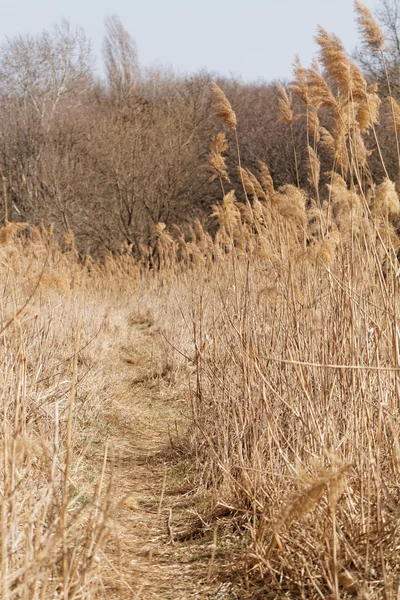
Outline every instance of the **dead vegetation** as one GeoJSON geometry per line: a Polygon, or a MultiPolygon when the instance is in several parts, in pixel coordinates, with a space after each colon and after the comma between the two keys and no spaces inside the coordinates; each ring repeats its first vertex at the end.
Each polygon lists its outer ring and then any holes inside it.
{"type": "MultiPolygon", "coordinates": [[[[304,69],[298,61],[291,90],[281,89],[280,112],[290,140],[295,143],[292,126],[297,120],[306,120],[309,185],[306,189],[290,184],[277,188],[264,162],[257,171],[242,167],[237,115],[220,87],[214,86],[214,110],[232,136],[241,191],[231,185],[232,175],[223,156],[229,147],[223,131],[213,139],[206,169],[220,183],[222,199],[212,207],[215,236],[204,230],[197,220],[184,232],[179,227],[153,226],[150,244],[140,246],[140,256],[127,244],[100,262],[80,257],[70,232],[60,248],[50,230],[9,222],[6,214],[1,232],[1,598],[98,598],[111,589],[120,598],[129,590],[141,595],[148,577],[157,586],[157,561],[153,570],[131,571],[125,554],[142,543],[130,546],[125,536],[119,567],[120,588],[111,588],[106,537],[110,546],[121,538],[106,525],[116,507],[112,465],[118,467],[111,441],[116,431],[99,440],[99,420],[109,424],[115,419],[124,432],[125,458],[133,446],[127,435],[135,432],[129,398],[141,389],[140,403],[149,403],[152,388],[174,396],[173,420],[179,413],[181,421],[163,442],[179,458],[171,470],[183,470],[174,483],[179,522],[174,521],[175,504],[170,505],[156,544],[174,546],[177,553],[158,556],[170,577],[180,577],[178,557],[189,539],[213,539],[204,554],[192,559],[202,570],[194,575],[189,566],[185,585],[194,576],[203,593],[216,596],[223,570],[229,586],[220,588],[228,598],[234,583],[242,598],[398,598],[400,548],[398,499],[400,485],[399,202],[395,181],[373,182],[366,136],[374,136],[383,170],[386,165],[375,133],[382,107],[376,85],[367,82],[338,39],[320,27],[317,37],[320,59],[304,69]],[[320,149],[331,157],[327,185],[321,185],[320,149]],[[141,346],[126,335],[125,327],[149,337],[149,345],[141,346]],[[96,442],[103,450],[90,476],[91,449],[96,442]],[[145,577],[140,594],[133,577],[145,577]],[[292,97],[301,99],[299,113],[292,97]]],[[[355,6],[366,43],[376,53],[382,52],[382,39],[370,14],[358,1],[355,6]]],[[[159,519],[168,483],[154,470],[161,499],[150,507],[159,519]]],[[[162,597],[188,597],[163,578],[162,597]]],[[[153,426],[147,411],[137,431],[141,440],[153,426]]],[[[124,510],[135,511],[138,505],[130,485],[124,510]]],[[[158,427],[170,406],[157,400],[158,427]]],[[[391,126],[397,141],[396,105],[393,97],[391,126]]],[[[143,487],[146,467],[134,484],[143,487]]]]}

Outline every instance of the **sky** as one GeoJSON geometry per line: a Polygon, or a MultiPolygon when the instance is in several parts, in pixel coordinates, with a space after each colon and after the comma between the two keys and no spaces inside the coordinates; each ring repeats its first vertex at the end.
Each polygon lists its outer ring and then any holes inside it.
{"type": "MultiPolygon", "coordinates": [[[[101,46],[104,30],[104,18],[115,13],[136,41],[140,62],[143,67],[160,66],[172,67],[179,74],[192,73],[203,69],[219,75],[238,77],[245,81],[290,79],[294,55],[298,53],[304,65],[308,65],[317,49],[313,39],[318,24],[339,36],[350,52],[358,43],[357,28],[354,19],[352,0],[0,0],[0,44],[7,37],[22,33],[34,34],[51,27],[64,17],[83,28],[92,41],[98,69],[101,73],[101,46]]],[[[379,4],[379,0],[364,0],[364,4],[374,11],[379,4]]]]}

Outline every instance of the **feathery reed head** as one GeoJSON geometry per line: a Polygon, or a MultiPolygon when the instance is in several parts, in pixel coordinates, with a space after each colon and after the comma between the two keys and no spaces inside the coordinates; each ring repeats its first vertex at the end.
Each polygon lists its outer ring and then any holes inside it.
{"type": "Polygon", "coordinates": [[[256,198],[261,199],[266,199],[266,194],[263,189],[260,183],[254,174],[248,169],[246,169],[247,175],[253,187],[255,195],[256,198]]]}
{"type": "Polygon", "coordinates": [[[230,181],[227,170],[225,158],[221,154],[226,151],[228,146],[225,133],[221,132],[212,138],[210,153],[206,165],[207,169],[212,173],[209,182],[211,182],[219,178],[228,182],[230,181]]]}
{"type": "Polygon", "coordinates": [[[363,44],[375,52],[378,52],[382,50],[385,44],[385,38],[380,28],[376,22],[370,10],[358,0],[355,0],[355,10],[359,27],[359,29],[363,36],[363,44]]]}
{"type": "Polygon", "coordinates": [[[306,71],[309,89],[310,104],[318,111],[321,106],[336,107],[336,101],[330,88],[320,71],[320,66],[318,61],[314,58],[311,68],[306,71]]]}
{"type": "Polygon", "coordinates": [[[237,224],[240,217],[240,212],[237,206],[236,202],[235,191],[231,189],[224,197],[222,204],[213,206],[212,216],[217,219],[219,226],[227,231],[232,231],[237,224]]]}
{"type": "Polygon", "coordinates": [[[344,173],[347,173],[349,160],[346,143],[346,133],[343,121],[337,120],[334,129],[332,133],[324,127],[320,127],[321,145],[335,160],[337,166],[341,168],[344,173]]]}
{"type": "Polygon", "coordinates": [[[386,178],[375,190],[375,199],[372,211],[374,215],[379,216],[396,217],[400,215],[400,202],[393,182],[386,178]]]}
{"type": "Polygon", "coordinates": [[[256,190],[247,170],[239,166],[238,170],[241,180],[245,190],[246,194],[255,196],[256,194],[256,190]]]}
{"type": "MultiPolygon", "coordinates": [[[[378,88],[378,84],[372,84],[367,87],[364,97],[359,104],[357,110],[356,119],[359,125],[361,131],[367,131],[374,125],[379,123],[379,111],[381,104],[381,100],[377,92],[378,88]]],[[[400,116],[400,109],[399,111],[399,118],[400,116]]]]}
{"type": "Polygon", "coordinates": [[[20,232],[28,227],[28,223],[16,222],[7,222],[4,226],[0,228],[0,245],[5,245],[11,242],[18,234],[20,232]]]}
{"type": "Polygon", "coordinates": [[[353,132],[352,139],[352,152],[357,163],[359,167],[366,167],[368,157],[372,152],[366,148],[364,140],[359,127],[356,127],[353,132]]]}
{"type": "Polygon", "coordinates": [[[290,87],[297,96],[302,99],[304,103],[308,106],[309,102],[309,93],[307,76],[306,71],[302,65],[300,59],[298,55],[296,55],[293,67],[294,81],[290,85],[290,87]]]}
{"type": "Polygon", "coordinates": [[[346,182],[340,174],[335,172],[330,173],[331,183],[327,185],[330,194],[334,220],[340,231],[347,230],[350,221],[352,221],[354,226],[355,218],[359,216],[361,212],[361,202],[359,197],[355,191],[348,189],[346,182]]]}
{"type": "Polygon", "coordinates": [[[321,243],[317,251],[317,258],[321,263],[327,267],[330,267],[334,264],[336,256],[336,249],[340,242],[340,235],[339,231],[335,230],[329,234],[321,243]]]}
{"type": "Polygon", "coordinates": [[[307,219],[306,210],[306,203],[307,199],[304,191],[291,184],[287,184],[280,188],[276,204],[278,210],[281,216],[297,224],[305,225],[307,219]]]}
{"type": "Polygon", "coordinates": [[[318,191],[319,187],[320,175],[320,162],[319,158],[317,154],[311,146],[308,146],[309,160],[309,180],[310,184],[314,187],[314,189],[318,191]]]}
{"type": "Polygon", "coordinates": [[[225,94],[219,86],[215,83],[212,83],[212,92],[214,105],[216,110],[215,114],[230,130],[235,131],[237,127],[237,123],[236,116],[234,112],[230,103],[225,94]]]}
{"type": "Polygon", "coordinates": [[[152,233],[152,238],[155,239],[165,246],[170,246],[174,241],[172,237],[168,232],[166,228],[166,224],[162,222],[159,222],[154,225],[152,233]]]}
{"type": "Polygon", "coordinates": [[[334,34],[330,34],[323,28],[320,25],[315,39],[320,48],[320,61],[326,71],[328,79],[337,84],[341,90],[347,95],[350,91],[352,86],[351,75],[350,60],[347,55],[341,40],[334,34]]]}
{"type": "Polygon", "coordinates": [[[285,88],[281,83],[277,83],[277,90],[280,97],[279,99],[279,103],[280,121],[285,124],[291,125],[294,123],[295,119],[292,107],[292,101],[285,88]]]}
{"type": "Polygon", "coordinates": [[[390,100],[393,118],[393,123],[395,131],[395,133],[400,132],[400,107],[396,100],[392,97],[391,96],[390,100]]]}
{"type": "Polygon", "coordinates": [[[307,124],[308,130],[313,137],[317,144],[320,140],[320,123],[318,113],[318,111],[314,109],[310,109],[308,115],[308,122],[307,124]]]}
{"type": "Polygon", "coordinates": [[[271,197],[275,192],[273,181],[268,166],[263,162],[259,160],[260,178],[261,182],[263,186],[265,192],[268,197],[271,197]]]}

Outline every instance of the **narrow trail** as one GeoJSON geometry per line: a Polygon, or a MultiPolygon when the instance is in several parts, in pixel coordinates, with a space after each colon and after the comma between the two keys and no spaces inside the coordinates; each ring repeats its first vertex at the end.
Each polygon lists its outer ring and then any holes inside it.
{"type": "Polygon", "coordinates": [[[106,373],[106,379],[110,402],[103,427],[114,454],[108,470],[113,476],[113,499],[118,505],[114,514],[106,547],[102,556],[104,589],[99,598],[148,600],[155,598],[169,600],[239,598],[231,590],[231,584],[217,579],[212,533],[195,539],[182,540],[181,532],[188,528],[191,515],[190,481],[185,472],[186,463],[174,447],[183,424],[182,410],[184,404],[164,356],[159,336],[150,323],[133,324],[126,343],[112,350],[106,373]]]}

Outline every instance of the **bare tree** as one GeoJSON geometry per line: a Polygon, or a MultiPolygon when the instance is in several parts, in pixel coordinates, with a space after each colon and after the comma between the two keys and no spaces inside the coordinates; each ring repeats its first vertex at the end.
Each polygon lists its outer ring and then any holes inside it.
{"type": "Polygon", "coordinates": [[[136,45],[132,37],[123,26],[119,18],[115,15],[107,18],[105,23],[106,33],[103,45],[103,53],[108,84],[111,90],[120,101],[131,98],[134,93],[137,83],[139,75],[139,66],[136,45]]]}
{"type": "MultiPolygon", "coordinates": [[[[54,149],[55,130],[60,127],[56,124],[59,114],[67,115],[68,111],[75,109],[85,102],[85,95],[92,85],[92,59],[90,43],[81,29],[72,29],[68,21],[64,20],[50,31],[44,31],[36,36],[19,36],[7,39],[0,47],[0,173],[6,180],[11,210],[27,219],[33,219],[41,212],[43,216],[48,216],[48,209],[54,206],[47,194],[42,175],[50,171],[44,168],[45,161],[56,160],[54,149]]],[[[64,214],[65,225],[67,220],[64,214]]]]}
{"type": "Polygon", "coordinates": [[[86,161],[86,200],[82,209],[84,216],[81,221],[85,226],[92,244],[98,251],[116,249],[125,241],[132,243],[135,250],[139,250],[140,243],[149,241],[154,227],[160,221],[168,224],[185,222],[205,212],[215,198],[210,198],[210,188],[207,184],[208,174],[202,167],[213,130],[210,107],[209,80],[203,77],[181,80],[152,72],[142,80],[136,91],[135,100],[123,105],[114,102],[115,96],[108,90],[104,90],[88,120],[90,135],[79,160],[86,161]]]}
{"type": "Polygon", "coordinates": [[[90,43],[82,29],[78,28],[74,30],[66,19],[49,31],[44,31],[36,37],[28,35],[20,35],[6,40],[0,47],[0,95],[9,97],[22,99],[32,105],[43,123],[46,116],[52,115],[61,99],[83,93],[90,86],[93,61],[90,43]]]}
{"type": "MultiPolygon", "coordinates": [[[[136,251],[151,239],[154,226],[159,222],[184,226],[197,217],[205,222],[220,192],[216,182],[209,184],[209,174],[205,167],[210,141],[220,127],[213,115],[210,91],[211,75],[204,73],[180,78],[167,69],[140,70],[135,43],[116,16],[106,20],[106,34],[103,47],[106,77],[104,81],[93,79],[90,45],[82,31],[73,29],[64,21],[52,30],[36,36],[18,36],[0,45],[0,177],[6,179],[10,218],[37,223],[42,220],[61,236],[68,228],[75,232],[78,247],[99,254],[116,250],[127,240],[136,251]]],[[[284,127],[278,123],[278,103],[273,85],[246,85],[237,81],[219,81],[237,111],[242,164],[256,173],[259,159],[268,163],[277,185],[296,181],[292,141],[287,145],[284,127]]],[[[231,182],[240,188],[233,143],[227,153],[231,182]]],[[[304,147],[305,119],[298,121],[293,137],[298,148],[304,147]]],[[[306,161],[298,151],[301,182],[307,181],[308,173],[306,161]]]]}

